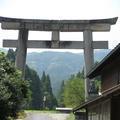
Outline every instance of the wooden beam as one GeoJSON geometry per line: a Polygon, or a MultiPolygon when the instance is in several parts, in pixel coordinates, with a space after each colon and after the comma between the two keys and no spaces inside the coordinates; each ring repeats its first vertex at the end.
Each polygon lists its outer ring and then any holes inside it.
{"type": "Polygon", "coordinates": [[[15,30],[19,30],[20,28],[20,23],[18,22],[2,22],[1,27],[3,29],[13,30],[11,29],[15,30]]]}
{"type": "MultiPolygon", "coordinates": [[[[27,43],[27,48],[41,48],[48,49],[52,48],[50,49],[54,49],[56,48],[57,50],[56,46],[55,48],[53,47],[52,46],[52,45],[54,41],[49,41],[45,40],[47,41],[33,40],[28,40],[27,43]]],[[[59,41],[59,45],[58,49],[80,49],[84,49],[84,42],[82,41],[59,41]]],[[[96,49],[107,49],[108,47],[108,41],[94,41],[93,44],[93,48],[96,49]]],[[[19,41],[15,40],[3,40],[3,47],[17,47],[17,42],[19,41]]]]}
{"type": "Polygon", "coordinates": [[[93,48],[96,49],[108,49],[108,41],[93,41],[93,48]]]}
{"type": "MultiPolygon", "coordinates": [[[[56,48],[52,47],[52,43],[55,41],[44,41],[32,40],[28,40],[27,44],[27,48],[40,48],[51,49],[49,48],[53,49],[57,49],[56,47],[54,47],[56,48]]],[[[59,43],[59,47],[58,48],[61,49],[83,49],[84,48],[83,41],[60,41],[59,43]]],[[[17,42],[19,41],[15,40],[3,40],[3,47],[17,47],[17,42]]]]}
{"type": "Polygon", "coordinates": [[[97,19],[83,20],[52,20],[38,19],[24,19],[16,18],[2,17],[0,15],[0,22],[14,22],[27,23],[31,23],[46,24],[44,23],[51,24],[57,24],[55,23],[60,24],[67,24],[65,23],[72,24],[96,24],[97,22],[97,24],[101,23],[110,24],[111,25],[116,24],[116,22],[118,18],[118,17],[103,19],[97,19]]]}
{"type": "Polygon", "coordinates": [[[45,24],[41,23],[24,23],[24,26],[20,26],[22,25],[18,22],[2,22],[2,29],[14,30],[18,30],[22,28],[35,31],[53,31],[68,32],[77,32],[81,31],[81,32],[87,29],[89,29],[93,31],[110,31],[110,24],[103,23],[95,24],[97,23],[93,24],[80,24],[76,23],[72,24],[68,23],[60,23],[62,24],[54,23],[43,23],[45,24]]]}

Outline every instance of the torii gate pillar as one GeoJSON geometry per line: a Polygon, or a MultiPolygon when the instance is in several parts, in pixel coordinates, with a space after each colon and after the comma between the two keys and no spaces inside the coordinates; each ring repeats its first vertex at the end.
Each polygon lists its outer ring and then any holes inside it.
{"type": "Polygon", "coordinates": [[[84,74],[85,78],[85,98],[87,101],[89,94],[89,92],[88,94],[90,87],[90,82],[89,78],[86,77],[87,74],[90,70],[94,64],[94,59],[93,46],[92,42],[93,40],[92,35],[92,31],[90,30],[87,30],[83,31],[84,46],[84,56],[85,66],[84,70],[85,68],[84,72],[85,76],[84,74]]]}
{"type": "Polygon", "coordinates": [[[28,34],[28,30],[24,29],[20,29],[19,32],[18,38],[17,49],[16,59],[15,64],[18,69],[22,71],[22,77],[24,80],[25,76],[25,70],[26,60],[27,46],[28,34]]]}

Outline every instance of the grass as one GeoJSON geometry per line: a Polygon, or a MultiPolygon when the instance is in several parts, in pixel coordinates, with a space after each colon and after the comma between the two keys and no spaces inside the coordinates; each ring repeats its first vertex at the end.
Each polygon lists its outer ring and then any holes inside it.
{"type": "Polygon", "coordinates": [[[74,114],[72,112],[67,118],[66,120],[75,120],[74,114]]]}
{"type": "MultiPolygon", "coordinates": [[[[25,111],[22,111],[18,113],[18,117],[17,120],[23,120],[26,116],[26,115],[25,111]]],[[[12,119],[11,118],[11,120],[12,120],[12,119]]]]}

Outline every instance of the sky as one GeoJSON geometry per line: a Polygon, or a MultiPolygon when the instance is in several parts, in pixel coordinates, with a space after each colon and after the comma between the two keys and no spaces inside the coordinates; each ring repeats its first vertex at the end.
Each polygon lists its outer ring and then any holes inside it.
{"type": "MultiPolygon", "coordinates": [[[[116,25],[113,25],[110,32],[94,32],[93,35],[93,40],[108,40],[109,42],[109,48],[112,49],[120,42],[120,0],[0,0],[0,16],[8,17],[21,18],[40,19],[55,19],[59,20],[66,19],[74,19],[78,20],[87,19],[102,19],[106,18],[119,17],[118,21],[117,21],[116,25]]],[[[18,35],[18,31],[6,30],[1,30],[0,28],[0,47],[2,47],[2,39],[17,39],[18,35]]],[[[47,39],[50,40],[51,38],[51,32],[34,32],[30,31],[29,34],[29,40],[34,40],[32,39],[39,40],[43,40],[47,39]]],[[[63,40],[79,40],[79,41],[83,40],[83,34],[79,32],[76,33],[74,32],[71,33],[63,32],[61,33],[60,34],[60,39],[63,40]]]]}

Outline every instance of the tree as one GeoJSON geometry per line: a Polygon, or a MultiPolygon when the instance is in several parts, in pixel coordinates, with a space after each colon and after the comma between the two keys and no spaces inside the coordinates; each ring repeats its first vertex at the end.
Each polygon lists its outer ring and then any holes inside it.
{"type": "Polygon", "coordinates": [[[5,57],[4,53],[0,53],[0,120],[7,120],[9,116],[10,117],[14,117],[14,119],[17,115],[18,111],[20,111],[28,102],[30,97],[29,94],[30,93],[29,89],[29,85],[28,81],[25,81],[21,79],[21,72],[16,69],[12,63],[11,65],[11,62],[7,60],[6,55],[5,57]]]}
{"type": "MultiPolygon", "coordinates": [[[[31,102],[29,103],[29,107],[27,108],[34,109],[41,109],[42,107],[42,92],[41,87],[42,89],[41,84],[41,82],[39,77],[36,71],[28,67],[30,66],[26,65],[25,74],[25,80],[31,81],[30,82],[30,88],[32,93],[31,96],[31,102]]],[[[7,54],[7,58],[12,62],[14,63],[15,61],[16,50],[15,52],[13,49],[9,49],[7,54]]]]}
{"type": "Polygon", "coordinates": [[[79,72],[78,74],[73,76],[68,80],[67,81],[64,86],[63,97],[64,95],[63,99],[64,105],[67,107],[74,107],[78,105],[83,102],[84,102],[84,80],[82,78],[82,74],[79,72]]]}
{"type": "Polygon", "coordinates": [[[76,75],[77,79],[78,78],[84,79],[84,67],[81,72],[79,71],[76,75]]]}
{"type": "Polygon", "coordinates": [[[25,75],[25,79],[30,81],[30,88],[32,92],[31,99],[32,97],[31,103],[30,101],[30,106],[28,106],[32,109],[42,109],[42,100],[43,96],[41,88],[42,88],[41,82],[39,77],[36,71],[30,68],[26,65],[25,75]]]}
{"type": "Polygon", "coordinates": [[[43,107],[48,109],[52,109],[57,106],[57,101],[53,94],[51,84],[50,76],[45,74],[44,70],[41,78],[42,85],[43,95],[43,107]]]}
{"type": "Polygon", "coordinates": [[[64,107],[65,106],[64,103],[64,93],[63,95],[64,91],[64,87],[65,87],[64,79],[61,84],[61,85],[58,97],[58,103],[59,107],[64,107]]]}

